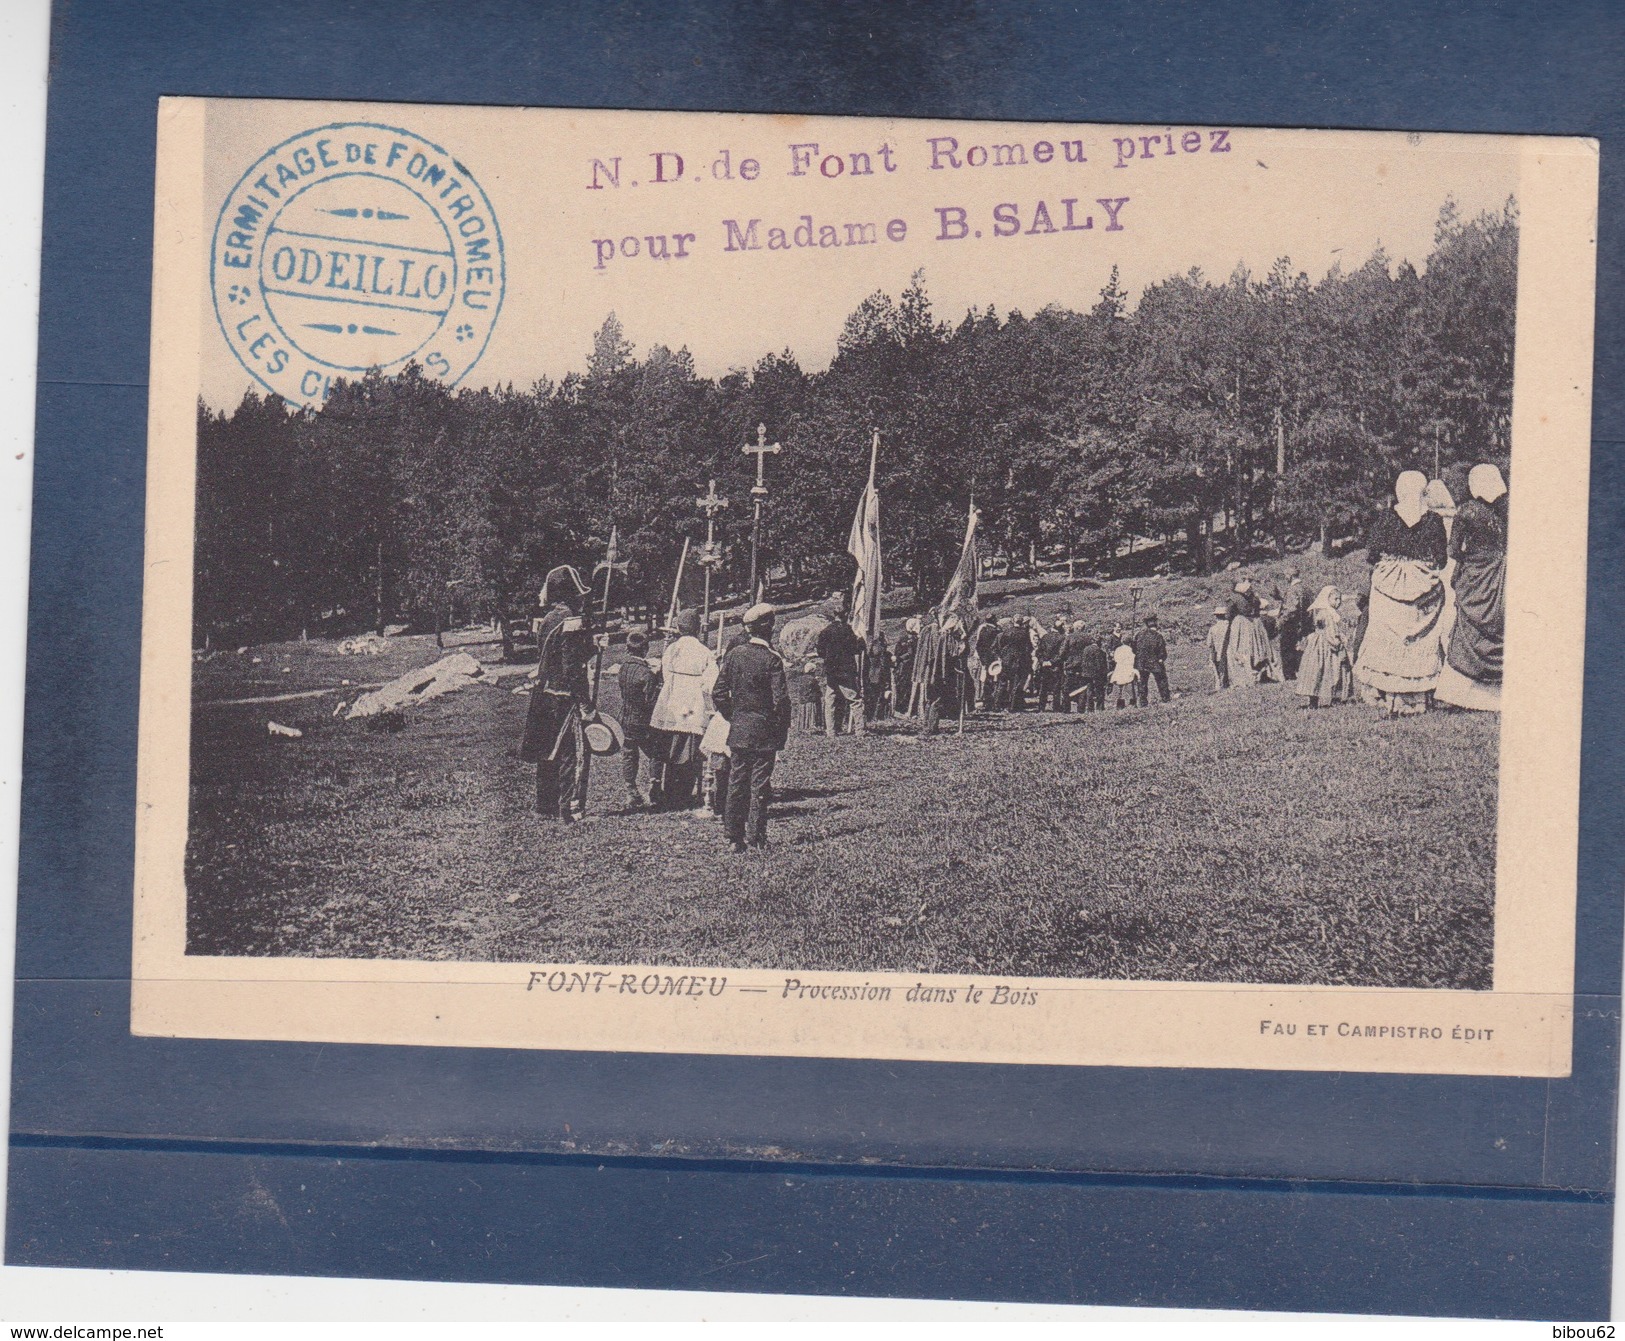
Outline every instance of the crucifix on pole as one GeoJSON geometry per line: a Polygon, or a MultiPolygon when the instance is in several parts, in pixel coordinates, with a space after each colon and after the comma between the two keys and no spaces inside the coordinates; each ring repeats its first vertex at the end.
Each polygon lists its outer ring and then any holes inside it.
{"type": "Polygon", "coordinates": [[[753,514],[751,549],[751,600],[756,599],[759,579],[759,562],[758,558],[762,504],[768,493],[764,476],[765,454],[779,454],[782,450],[781,443],[768,444],[765,424],[758,424],[757,442],[744,444],[741,452],[757,455],[757,480],[752,488],[753,514]]]}
{"type": "Polygon", "coordinates": [[[714,532],[716,514],[729,506],[729,500],[718,495],[715,488],[716,482],[714,478],[708,481],[707,495],[696,499],[697,508],[705,513],[707,521],[707,538],[699,559],[704,571],[703,624],[709,626],[711,576],[714,569],[720,565],[722,556],[714,532]]]}

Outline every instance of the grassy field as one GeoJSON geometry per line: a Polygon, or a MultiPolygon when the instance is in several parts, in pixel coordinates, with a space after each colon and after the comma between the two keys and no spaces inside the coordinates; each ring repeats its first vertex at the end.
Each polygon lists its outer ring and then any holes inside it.
{"type": "MultiPolygon", "coordinates": [[[[589,821],[563,830],[530,814],[533,771],[515,757],[527,700],[505,685],[471,688],[411,711],[406,729],[390,734],[332,718],[335,696],[233,705],[218,701],[380,679],[438,656],[431,639],[399,638],[383,658],[340,658],[329,643],[277,645],[199,665],[193,736],[193,813],[188,865],[190,951],[200,953],[670,964],[1155,979],[1488,988],[1491,964],[1497,720],[1453,712],[1388,723],[1362,705],[1301,712],[1289,687],[1264,686],[1211,694],[1201,638],[1229,575],[1045,592],[1011,583],[1004,607],[1050,614],[1061,606],[1103,628],[1155,608],[1170,636],[1174,703],[1091,716],[1028,715],[971,721],[964,734],[922,738],[901,723],[863,738],[793,738],[779,765],[768,852],[728,855],[715,820],[623,812],[618,759],[595,763],[589,821]],[[298,741],[269,736],[267,718],[304,729],[298,741]]],[[[1352,561],[1304,561],[1306,581],[1354,588],[1362,570],[1352,561]]]]}

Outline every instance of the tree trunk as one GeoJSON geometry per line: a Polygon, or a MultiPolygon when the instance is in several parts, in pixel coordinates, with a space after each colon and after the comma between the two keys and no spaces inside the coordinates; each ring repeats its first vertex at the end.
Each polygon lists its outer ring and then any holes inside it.
{"type": "Polygon", "coordinates": [[[1206,576],[1211,570],[1211,547],[1210,520],[1201,512],[1193,514],[1185,529],[1188,553],[1188,560],[1198,575],[1206,576]]]}
{"type": "Polygon", "coordinates": [[[384,586],[383,541],[379,540],[376,546],[375,618],[375,630],[378,635],[382,635],[385,627],[384,606],[384,586]]]}

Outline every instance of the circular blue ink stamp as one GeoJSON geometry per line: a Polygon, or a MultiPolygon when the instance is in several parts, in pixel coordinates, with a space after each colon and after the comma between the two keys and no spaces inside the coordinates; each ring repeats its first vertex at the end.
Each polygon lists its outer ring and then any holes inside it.
{"type": "Polygon", "coordinates": [[[222,333],[238,360],[261,385],[290,402],[318,409],[336,380],[357,380],[373,369],[390,375],[415,360],[427,376],[455,386],[479,360],[490,338],[505,292],[505,265],[500,230],[489,200],[470,171],[440,147],[407,130],[368,123],[338,123],[307,131],[271,148],[243,176],[221,206],[210,254],[212,299],[222,333]]]}

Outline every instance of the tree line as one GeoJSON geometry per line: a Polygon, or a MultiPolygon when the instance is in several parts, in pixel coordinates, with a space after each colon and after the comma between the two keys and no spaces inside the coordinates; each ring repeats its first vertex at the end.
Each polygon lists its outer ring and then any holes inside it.
{"type": "Polygon", "coordinates": [[[937,319],[920,272],[899,295],[871,294],[845,321],[829,368],[809,374],[790,348],[715,379],[698,377],[689,351],[656,345],[639,357],[613,313],[598,330],[584,370],[531,386],[450,390],[414,368],[338,384],[317,412],[250,391],[230,414],[198,405],[195,630],[200,642],[526,612],[554,563],[597,564],[614,529],[621,562],[616,599],[664,608],[684,537],[705,538],[697,500],[712,477],[731,506],[718,516],[717,591],[745,594],[755,459],[740,451],[762,423],[785,450],[769,460],[761,564],[780,593],[846,582],[846,535],[867,468],[872,429],[882,432],[878,478],[887,573],[933,600],[954,565],[970,503],[982,510],[984,545],[1029,561],[1061,555],[1100,565],[1134,537],[1162,544],[1169,564],[1200,573],[1266,545],[1324,544],[1360,530],[1399,469],[1508,458],[1519,223],[1513,203],[1466,219],[1447,201],[1422,270],[1377,250],[1354,270],[1336,268],[1315,283],[1283,257],[1261,276],[1241,268],[1217,283],[1195,269],[1151,285],[1132,303],[1115,271],[1088,312],[971,310],[955,323],[937,319]]]}

